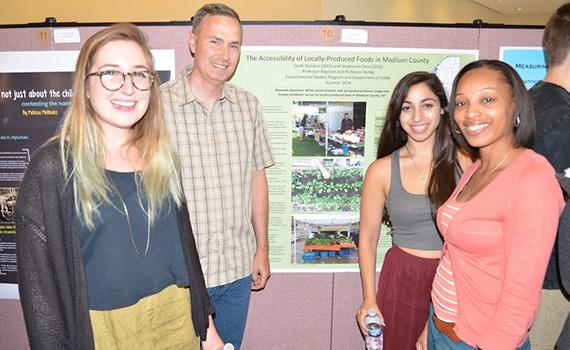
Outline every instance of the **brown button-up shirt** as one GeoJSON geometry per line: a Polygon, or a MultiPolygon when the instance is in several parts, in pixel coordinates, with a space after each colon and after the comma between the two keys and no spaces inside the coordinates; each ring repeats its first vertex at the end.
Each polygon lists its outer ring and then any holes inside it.
{"type": "Polygon", "coordinates": [[[208,288],[229,283],[251,274],[252,260],[255,250],[255,242],[252,224],[252,176],[254,172],[273,165],[274,161],[268,136],[258,100],[254,95],[229,83],[224,84],[223,93],[210,110],[194,96],[186,76],[192,71],[189,65],[177,79],[162,85],[162,96],[166,123],[180,156],[182,182],[202,267],[208,288]]]}

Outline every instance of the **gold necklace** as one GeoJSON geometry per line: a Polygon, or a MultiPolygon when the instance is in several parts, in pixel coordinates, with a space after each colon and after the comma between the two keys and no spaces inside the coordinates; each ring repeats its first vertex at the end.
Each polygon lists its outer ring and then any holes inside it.
{"type": "Polygon", "coordinates": [[[419,169],[419,168],[415,162],[412,154],[409,150],[407,146],[407,144],[404,145],[404,146],[409,155],[413,165],[417,172],[420,179],[424,180],[427,178],[427,174],[422,173],[419,169]]]}
{"type": "Polygon", "coordinates": [[[503,156],[503,157],[493,169],[486,173],[480,182],[481,183],[483,183],[483,180],[485,180],[494,172],[499,169],[500,166],[503,165],[506,160],[510,155],[513,151],[514,150],[511,150],[503,156]]]}
{"type": "MultiPolygon", "coordinates": [[[[126,204],[123,198],[117,188],[115,191],[119,197],[120,200],[123,206],[128,227],[129,236],[134,249],[136,254],[143,257],[147,255],[149,249],[150,241],[150,236],[151,232],[150,227],[150,220],[147,213],[147,236],[145,250],[143,254],[140,254],[137,246],[135,241],[128,209],[126,204]]],[[[140,197],[137,189],[137,194],[142,210],[146,213],[142,205],[140,197]]]]}

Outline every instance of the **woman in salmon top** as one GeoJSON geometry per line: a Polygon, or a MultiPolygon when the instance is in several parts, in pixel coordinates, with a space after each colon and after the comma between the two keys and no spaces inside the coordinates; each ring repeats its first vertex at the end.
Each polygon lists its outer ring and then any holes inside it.
{"type": "Polygon", "coordinates": [[[462,69],[456,78],[451,96],[452,125],[459,143],[479,159],[465,172],[451,197],[438,211],[437,223],[445,241],[432,289],[433,314],[428,320],[428,349],[489,349],[498,350],[529,349],[528,332],[538,306],[541,285],[555,237],[560,212],[563,205],[561,191],[552,168],[546,159],[527,148],[533,143],[535,123],[531,102],[522,80],[508,64],[494,60],[482,60],[471,63],[462,69]]]}

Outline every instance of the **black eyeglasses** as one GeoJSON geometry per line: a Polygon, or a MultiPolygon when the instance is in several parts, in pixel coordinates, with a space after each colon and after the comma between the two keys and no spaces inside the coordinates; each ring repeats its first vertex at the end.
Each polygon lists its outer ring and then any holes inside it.
{"type": "Polygon", "coordinates": [[[92,76],[98,76],[103,87],[110,91],[116,91],[122,88],[125,82],[126,76],[130,76],[134,87],[141,91],[146,91],[151,88],[154,80],[154,75],[149,71],[145,70],[130,72],[122,72],[115,70],[104,70],[102,71],[94,72],[87,75],[87,79],[92,76]]]}

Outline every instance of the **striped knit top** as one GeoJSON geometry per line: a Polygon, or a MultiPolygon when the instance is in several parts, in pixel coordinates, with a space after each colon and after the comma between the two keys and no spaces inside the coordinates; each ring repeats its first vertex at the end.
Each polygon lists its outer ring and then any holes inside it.
{"type": "Polygon", "coordinates": [[[560,212],[564,202],[552,168],[545,158],[527,149],[522,152],[484,188],[465,203],[458,203],[456,197],[480,166],[480,161],[476,161],[463,175],[451,197],[438,211],[438,227],[445,240],[442,252],[440,273],[436,275],[433,285],[435,289],[432,296],[441,303],[434,302],[434,308],[438,317],[455,323],[454,330],[461,340],[474,347],[497,350],[512,350],[521,345],[526,339],[539,303],[542,283],[556,234],[560,212]],[[442,285],[456,294],[445,295],[442,285]],[[455,285],[445,285],[442,277],[445,277],[455,285]],[[456,317],[450,316],[452,311],[456,312],[456,317]],[[442,304],[452,310],[443,309],[442,304]]]}
{"type": "MultiPolygon", "coordinates": [[[[434,278],[431,295],[435,313],[439,319],[448,322],[455,322],[457,315],[457,299],[455,283],[450,259],[446,252],[445,245],[444,247],[441,259],[434,278]]],[[[450,222],[454,216],[461,208],[464,203],[457,202],[454,196],[439,209],[440,215],[439,228],[443,235],[445,235],[450,222]]]]}

